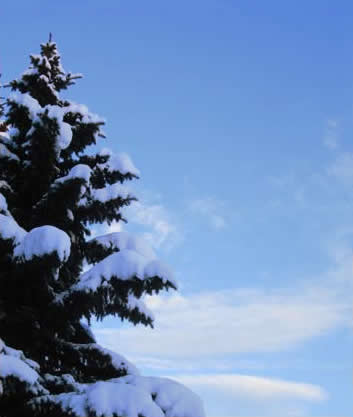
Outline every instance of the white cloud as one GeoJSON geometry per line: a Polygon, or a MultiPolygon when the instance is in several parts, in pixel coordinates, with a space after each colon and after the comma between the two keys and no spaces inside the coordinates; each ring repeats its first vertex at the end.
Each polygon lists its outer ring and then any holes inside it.
{"type": "Polygon", "coordinates": [[[337,296],[332,288],[308,287],[304,286],[291,291],[287,290],[229,290],[203,293],[187,296],[178,295],[148,297],[146,303],[154,311],[157,319],[154,330],[137,327],[115,329],[97,328],[96,333],[100,342],[117,351],[136,357],[161,358],[165,359],[180,358],[201,361],[208,358],[245,352],[267,352],[280,351],[304,342],[340,326],[348,325],[351,312],[351,305],[337,296]]]}
{"type": "Polygon", "coordinates": [[[246,397],[254,399],[267,400],[286,398],[295,398],[310,401],[321,401],[327,399],[327,394],[320,386],[311,384],[285,381],[287,380],[236,374],[202,374],[200,375],[174,375],[171,377],[190,387],[205,387],[213,391],[219,391],[230,394],[235,397],[246,397]]]}
{"type": "Polygon", "coordinates": [[[344,152],[339,154],[333,163],[328,168],[328,174],[335,177],[342,182],[347,185],[353,185],[353,153],[344,152]]]}
{"type": "Polygon", "coordinates": [[[104,323],[97,325],[94,330],[100,343],[114,350],[126,355],[140,366],[154,369],[196,371],[200,369],[211,369],[221,371],[232,369],[264,369],[265,364],[258,361],[243,361],[233,356],[240,353],[278,352],[287,350],[340,327],[350,327],[352,312],[352,266],[353,252],[347,243],[352,237],[352,229],[339,229],[336,238],[326,246],[333,265],[325,273],[313,278],[308,277],[300,284],[291,287],[274,289],[248,288],[231,289],[196,293],[188,295],[173,292],[171,295],[151,296],[146,298],[147,305],[156,315],[155,329],[127,326],[116,328],[104,328],[104,323]]]}
{"type": "Polygon", "coordinates": [[[197,199],[191,202],[189,206],[190,210],[195,213],[204,216],[208,221],[211,227],[217,230],[220,230],[226,227],[227,223],[224,214],[222,214],[224,211],[224,202],[209,197],[202,199],[197,199]]]}
{"type": "MultiPolygon", "coordinates": [[[[261,360],[229,359],[224,359],[217,357],[214,358],[210,357],[204,358],[200,361],[195,361],[189,358],[167,359],[163,357],[151,356],[136,354],[138,355],[128,354],[129,358],[137,367],[155,371],[155,370],[169,372],[180,372],[181,370],[184,372],[199,372],[201,366],[204,371],[210,370],[221,372],[226,372],[233,368],[240,370],[245,369],[243,370],[263,371],[266,367],[265,362],[261,360]]],[[[280,369],[281,364],[278,364],[280,369]]],[[[271,366],[272,369],[275,366],[271,366]]]]}
{"type": "MultiPolygon", "coordinates": [[[[127,219],[129,225],[133,225],[142,226],[138,232],[148,243],[156,249],[163,247],[165,249],[170,249],[180,243],[183,239],[181,231],[171,214],[163,204],[150,204],[143,200],[132,202],[130,206],[124,207],[122,210],[123,217],[127,219]]],[[[130,228],[122,221],[118,222],[114,220],[109,226],[106,222],[102,224],[94,224],[91,228],[91,238],[100,235],[121,231],[130,228]]]]}
{"type": "Polygon", "coordinates": [[[171,217],[166,208],[160,204],[149,204],[138,201],[133,203],[127,208],[124,211],[129,222],[144,226],[149,230],[143,233],[143,237],[154,247],[158,249],[162,246],[169,248],[174,246],[179,243],[182,239],[181,233],[179,229],[171,219],[171,217]]]}

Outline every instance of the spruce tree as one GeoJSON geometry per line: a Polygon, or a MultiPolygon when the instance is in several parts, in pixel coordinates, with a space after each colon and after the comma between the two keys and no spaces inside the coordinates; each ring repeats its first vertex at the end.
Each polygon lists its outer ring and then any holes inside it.
{"type": "Polygon", "coordinates": [[[122,356],[97,345],[89,325],[92,318],[102,319],[109,314],[136,324],[153,326],[153,315],[143,303],[143,296],[176,287],[171,273],[156,257],[152,249],[136,237],[124,231],[91,238],[92,225],[124,220],[121,209],[136,199],[124,183],[137,178],[140,174],[126,154],[115,154],[107,149],[97,150],[104,137],[102,130],[103,120],[88,111],[87,107],[62,98],[60,94],[82,76],[65,72],[55,43],[50,40],[42,45],[40,55],[30,55],[30,67],[17,79],[9,83],[10,91],[5,104],[5,119],[0,130],[0,378],[3,387],[0,397],[0,417],[54,417],[59,416],[102,417],[202,417],[203,409],[198,397],[181,385],[171,380],[141,376],[136,368],[122,356]]]}

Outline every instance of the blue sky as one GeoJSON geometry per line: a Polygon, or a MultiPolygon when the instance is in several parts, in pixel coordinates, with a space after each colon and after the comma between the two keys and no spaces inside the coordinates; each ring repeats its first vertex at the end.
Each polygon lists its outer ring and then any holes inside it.
{"type": "Polygon", "coordinates": [[[170,376],[185,383],[202,396],[209,417],[266,417],[293,416],[348,417],[352,412],[352,278],[353,232],[353,31],[352,26],[353,4],[347,1],[307,2],[206,0],[178,1],[104,1],[48,2],[35,0],[12,2],[5,0],[0,7],[1,27],[0,70],[7,81],[25,70],[29,53],[36,53],[51,30],[62,54],[65,69],[84,73],[86,77],[67,93],[75,102],[80,102],[107,119],[107,144],[115,150],[128,152],[143,175],[133,186],[141,201],[125,214],[131,219],[126,229],[144,235],[156,248],[161,258],[171,265],[180,283],[180,292],[147,300],[158,316],[153,330],[129,326],[110,319],[95,326],[99,341],[134,360],[145,374],[170,376]]]}

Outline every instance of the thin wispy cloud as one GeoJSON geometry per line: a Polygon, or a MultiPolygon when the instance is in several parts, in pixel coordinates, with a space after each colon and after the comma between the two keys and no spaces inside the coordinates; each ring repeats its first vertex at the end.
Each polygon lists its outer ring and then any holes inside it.
{"type": "MultiPolygon", "coordinates": [[[[268,363],[260,354],[267,353],[285,352],[301,347],[317,338],[351,326],[352,305],[347,283],[351,282],[352,252],[347,241],[351,239],[352,231],[345,228],[325,247],[332,262],[330,269],[320,277],[309,278],[306,284],[298,283],[287,289],[244,288],[207,291],[186,295],[175,293],[171,295],[153,296],[146,299],[147,306],[153,310],[157,319],[153,330],[140,327],[122,327],[115,329],[100,326],[95,328],[95,333],[102,344],[125,355],[141,369],[172,376],[193,389],[205,398],[217,395],[231,401],[243,401],[255,414],[259,409],[265,417],[311,415],[306,407],[323,401],[329,396],[322,386],[296,381],[263,377],[270,371],[281,377],[284,369],[318,369],[319,364],[308,361],[300,363],[299,357],[288,364],[285,360],[268,363]],[[266,408],[266,414],[260,406],[252,405],[254,401],[266,408]]],[[[339,151],[331,154],[334,159],[329,166],[321,165],[316,173],[302,175],[293,171],[276,176],[267,176],[268,182],[276,191],[276,198],[285,197],[290,203],[313,211],[332,206],[329,195],[338,182],[348,185],[353,184],[353,153],[339,151]]],[[[156,249],[168,245],[172,247],[180,241],[181,231],[187,226],[186,221],[176,222],[172,214],[158,197],[156,204],[150,204],[143,200],[130,208],[127,217],[130,223],[140,225],[145,229],[144,236],[156,249]]],[[[226,202],[209,197],[194,200],[184,207],[186,213],[192,213],[213,230],[221,231],[231,224],[226,202]]],[[[333,150],[338,148],[338,141],[334,142],[337,126],[334,121],[329,121],[327,130],[332,133],[331,140],[324,145],[333,150]]],[[[340,370],[344,364],[338,361],[324,366],[340,370]]]]}
{"type": "MultiPolygon", "coordinates": [[[[203,358],[199,361],[190,360],[190,358],[178,358],[177,360],[174,358],[153,357],[140,355],[129,354],[129,359],[139,367],[155,371],[156,370],[160,370],[164,372],[171,372],[198,373],[202,367],[202,372],[229,372],[230,369],[244,370],[249,371],[249,370],[258,372],[263,371],[268,368],[268,365],[262,360],[233,359],[235,358],[224,359],[217,357],[211,357],[203,358]]],[[[283,368],[283,364],[278,364],[277,368],[283,368]]],[[[308,366],[306,364],[302,366],[308,366]]]]}
{"type": "MultiPolygon", "coordinates": [[[[269,189],[268,200],[264,203],[263,207],[270,211],[286,215],[293,214],[297,215],[296,209],[306,209],[308,213],[316,213],[317,217],[330,215],[331,220],[336,220],[338,227],[342,221],[342,213],[345,209],[348,213],[353,200],[353,194],[345,188],[353,186],[353,152],[346,152],[340,151],[332,154],[333,157],[329,163],[325,162],[311,172],[283,173],[267,177],[267,183],[273,189],[269,189]]],[[[328,223],[327,217],[323,217],[324,224],[328,223]]]]}
{"type": "Polygon", "coordinates": [[[200,375],[173,375],[173,377],[182,383],[192,387],[199,386],[228,393],[235,397],[246,397],[254,399],[269,400],[280,398],[295,398],[310,401],[324,401],[328,396],[324,389],[320,386],[311,384],[294,382],[281,379],[259,377],[255,376],[238,374],[202,374],[200,375]]]}
{"type": "Polygon", "coordinates": [[[208,197],[207,198],[195,199],[190,203],[189,208],[195,214],[203,216],[208,223],[213,229],[218,230],[224,229],[227,225],[226,216],[223,214],[225,210],[225,203],[221,201],[214,198],[208,197]]]}
{"type": "Polygon", "coordinates": [[[337,149],[339,145],[338,127],[338,123],[337,121],[333,119],[329,119],[327,122],[323,139],[323,145],[332,150],[337,149]]]}
{"type": "Polygon", "coordinates": [[[142,226],[146,229],[143,233],[143,238],[151,244],[154,248],[158,249],[162,247],[167,248],[167,249],[173,247],[182,241],[182,234],[180,229],[171,218],[171,216],[166,207],[161,204],[149,204],[143,201],[138,201],[132,203],[129,207],[124,210],[124,212],[129,220],[129,223],[135,224],[142,226]]]}
{"type": "Polygon", "coordinates": [[[331,165],[329,166],[327,171],[330,176],[333,176],[346,185],[353,185],[353,153],[349,152],[341,152],[337,157],[331,165]]]}
{"type": "Polygon", "coordinates": [[[206,292],[188,296],[177,294],[170,296],[154,296],[146,299],[147,304],[156,314],[157,319],[154,330],[137,327],[116,329],[106,328],[97,328],[96,333],[101,343],[117,351],[137,357],[164,358],[168,359],[175,358],[192,359],[197,357],[201,367],[203,358],[248,352],[271,352],[285,350],[328,332],[340,326],[347,326],[350,320],[352,310],[349,300],[343,300],[331,289],[319,285],[310,287],[304,286],[290,291],[284,290],[243,289],[206,292]]]}
{"type": "Polygon", "coordinates": [[[287,188],[288,186],[292,186],[295,182],[295,177],[293,173],[290,174],[278,175],[277,176],[273,175],[267,177],[270,184],[275,187],[282,188],[287,188]]]}

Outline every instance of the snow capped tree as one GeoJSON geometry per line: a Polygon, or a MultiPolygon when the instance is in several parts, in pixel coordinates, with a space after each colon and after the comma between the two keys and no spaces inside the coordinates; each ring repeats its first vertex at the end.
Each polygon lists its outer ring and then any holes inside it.
{"type": "Polygon", "coordinates": [[[21,77],[9,84],[12,90],[6,101],[5,123],[1,123],[0,139],[0,380],[3,389],[0,398],[0,417],[76,416],[83,417],[201,417],[205,414],[199,398],[185,387],[168,379],[141,376],[135,366],[123,357],[98,345],[89,327],[91,318],[103,319],[106,315],[114,315],[133,323],[153,326],[153,315],[143,302],[143,296],[176,287],[172,274],[157,258],[154,252],[145,242],[125,232],[113,233],[91,239],[90,225],[125,221],[120,210],[136,199],[124,183],[139,177],[139,172],[126,154],[115,154],[107,149],[92,151],[104,135],[102,131],[103,119],[89,112],[86,106],[61,98],[60,93],[82,76],[65,72],[55,43],[51,41],[41,45],[41,54],[30,56],[31,64],[21,77]]]}

